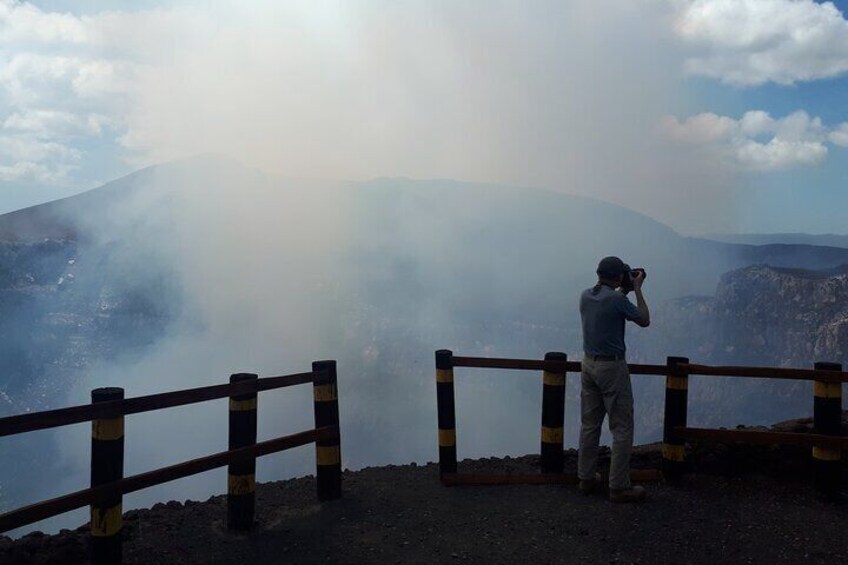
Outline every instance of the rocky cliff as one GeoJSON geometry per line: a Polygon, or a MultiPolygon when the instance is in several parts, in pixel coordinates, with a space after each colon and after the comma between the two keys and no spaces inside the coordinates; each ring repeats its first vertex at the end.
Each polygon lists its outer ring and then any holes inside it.
{"type": "MultiPolygon", "coordinates": [[[[688,356],[692,362],[711,365],[734,365],[811,368],[816,360],[848,364],[848,267],[815,271],[755,265],[724,273],[713,296],[691,296],[653,305],[652,325],[647,332],[630,332],[631,362],[663,362],[667,355],[688,356]]],[[[810,417],[813,410],[812,382],[803,381],[697,376],[689,380],[689,424],[696,426],[730,426],[739,423],[758,425],[789,418],[810,417]]],[[[661,429],[663,384],[642,379],[634,386],[637,396],[637,429],[651,437],[661,429]]]]}
{"type": "Polygon", "coordinates": [[[764,365],[786,367],[808,367],[815,361],[848,362],[848,265],[829,270],[815,271],[756,265],[729,272],[722,277],[713,297],[688,297],[672,301],[659,310],[656,325],[661,341],[672,351],[690,351],[692,342],[697,345],[691,356],[700,362],[712,364],[764,365]]]}

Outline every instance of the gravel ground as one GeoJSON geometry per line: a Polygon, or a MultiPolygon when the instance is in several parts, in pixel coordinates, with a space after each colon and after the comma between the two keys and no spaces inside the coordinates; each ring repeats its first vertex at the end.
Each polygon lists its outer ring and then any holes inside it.
{"type": "MultiPolygon", "coordinates": [[[[316,500],[314,480],[310,477],[257,485],[257,526],[250,534],[233,534],[224,529],[225,497],[214,497],[206,502],[169,503],[127,512],[124,521],[124,564],[421,563],[584,563],[669,564],[760,563],[765,564],[848,563],[848,506],[820,501],[807,481],[796,479],[808,470],[808,453],[776,449],[744,450],[744,456],[729,448],[692,451],[691,456],[700,472],[689,474],[678,487],[658,482],[646,484],[650,499],[642,505],[612,505],[604,492],[589,496],[580,495],[574,486],[526,486],[444,487],[439,483],[436,464],[370,468],[344,474],[344,495],[342,500],[321,504],[316,500]]],[[[86,564],[86,526],[54,536],[32,534],[15,541],[0,537],[0,564],[86,564]]],[[[461,462],[460,471],[538,472],[538,456],[461,462]]],[[[656,468],[659,458],[657,445],[638,448],[633,467],[656,468]]],[[[574,470],[577,454],[566,451],[566,470],[574,470]]]]}

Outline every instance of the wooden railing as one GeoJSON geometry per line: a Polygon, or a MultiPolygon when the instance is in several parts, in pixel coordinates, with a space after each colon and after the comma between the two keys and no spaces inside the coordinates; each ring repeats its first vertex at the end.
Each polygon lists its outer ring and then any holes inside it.
{"type": "MultiPolygon", "coordinates": [[[[842,371],[841,365],[830,363],[816,363],[813,369],[693,365],[684,357],[668,357],[666,365],[628,364],[631,375],[657,375],[666,377],[662,458],[662,476],[671,481],[677,480],[686,469],[685,440],[728,443],[768,444],[811,446],[814,463],[814,483],[821,493],[832,498],[839,495],[841,475],[841,450],[848,450],[848,437],[843,437],[841,429],[842,383],[848,382],[848,373],[842,371]],[[814,381],[814,433],[769,432],[696,428],[687,427],[688,399],[688,379],[690,375],[750,378],[770,378],[814,381]]],[[[576,476],[562,474],[563,430],[566,374],[581,372],[581,362],[569,361],[564,353],[547,353],[544,360],[453,356],[450,350],[438,350],[436,354],[436,366],[439,454],[441,478],[445,484],[476,484],[553,483],[576,482],[576,476]],[[521,476],[465,475],[457,473],[457,457],[454,388],[454,367],[464,367],[543,371],[543,383],[541,445],[541,462],[542,476],[521,476]]],[[[634,471],[634,480],[652,478],[650,473],[634,471]]]]}
{"type": "Polygon", "coordinates": [[[769,444],[810,446],[813,460],[813,483],[820,493],[830,499],[838,499],[841,489],[841,452],[848,449],[848,437],[842,436],[842,384],[848,381],[848,373],[842,372],[842,365],[817,361],[811,369],[692,365],[687,358],[668,357],[667,367],[663,454],[663,474],[672,481],[678,480],[686,468],[685,453],[685,440],[724,443],[769,444]],[[748,378],[768,378],[813,381],[813,433],[763,432],[748,430],[724,430],[687,427],[688,397],[688,379],[690,375],[699,375],[748,378]]]}
{"type": "Polygon", "coordinates": [[[227,509],[227,526],[235,530],[249,530],[254,522],[255,494],[255,462],[257,457],[316,442],[316,475],[319,500],[329,500],[341,497],[341,464],[336,365],[335,361],[314,362],[311,372],[264,378],[246,373],[231,375],[230,383],[126,399],[121,388],[95,389],[92,393],[92,404],[0,418],[0,436],[4,436],[92,421],[92,482],[90,488],[0,514],[0,533],[88,505],[92,508],[91,533],[92,563],[121,563],[122,495],[224,466],[229,465],[227,509]],[[229,397],[229,450],[215,454],[132,476],[123,478],[124,416],[207,401],[229,397]],[[308,383],[313,383],[315,428],[310,430],[257,443],[257,397],[259,392],[308,383]]]}

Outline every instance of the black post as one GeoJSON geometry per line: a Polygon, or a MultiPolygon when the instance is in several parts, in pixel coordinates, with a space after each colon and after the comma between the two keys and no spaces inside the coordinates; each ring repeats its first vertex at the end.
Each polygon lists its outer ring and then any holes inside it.
{"type": "MultiPolygon", "coordinates": [[[[123,479],[124,451],[124,416],[92,420],[91,471],[91,488],[123,479]]],[[[121,531],[122,527],[122,496],[118,494],[91,504],[91,560],[93,565],[120,565],[122,561],[121,531]]],[[[91,393],[92,403],[122,400],[124,396],[124,388],[109,387],[94,389],[91,393]]]]}
{"type": "MultiPolygon", "coordinates": [[[[230,463],[228,469],[227,523],[231,530],[246,531],[252,529],[255,512],[255,479],[256,459],[254,457],[230,463]]],[[[253,392],[230,396],[229,407],[229,451],[255,444],[257,439],[257,393],[253,392]]],[[[239,373],[231,375],[230,384],[248,381],[258,382],[257,374],[239,373]]]]}
{"type": "Polygon", "coordinates": [[[457,473],[457,455],[455,421],[454,376],[453,371],[452,350],[439,350],[435,352],[436,372],[438,427],[439,461],[441,474],[457,473]]]}
{"type": "MultiPolygon", "coordinates": [[[[836,436],[841,435],[842,392],[842,385],[838,382],[817,381],[814,384],[814,433],[818,434],[836,436]]],[[[828,499],[836,499],[840,496],[841,470],[841,451],[837,449],[829,449],[815,446],[811,449],[814,462],[814,484],[819,493],[828,499]]],[[[821,362],[815,362],[814,370],[833,371],[842,371],[841,364],[821,362]]]]}
{"type": "MultiPolygon", "coordinates": [[[[311,368],[314,374],[313,385],[315,424],[315,428],[328,427],[333,427],[339,430],[339,415],[336,360],[314,361],[311,368]]],[[[333,438],[318,440],[316,444],[316,465],[317,491],[319,500],[323,501],[341,498],[341,470],[340,435],[333,438]]]]}
{"type": "MultiPolygon", "coordinates": [[[[562,473],[564,466],[564,455],[563,451],[564,435],[565,387],[566,373],[564,367],[562,371],[543,371],[543,385],[541,431],[541,473],[562,473]]],[[[567,362],[567,355],[560,352],[550,352],[545,355],[545,361],[556,361],[567,362]]]]}
{"type": "Polygon", "coordinates": [[[676,368],[680,364],[688,364],[690,359],[683,357],[667,357],[667,373],[665,397],[662,457],[662,472],[665,479],[672,482],[679,480],[684,470],[684,460],[685,440],[673,431],[675,427],[686,427],[687,423],[688,383],[688,373],[676,368]]]}

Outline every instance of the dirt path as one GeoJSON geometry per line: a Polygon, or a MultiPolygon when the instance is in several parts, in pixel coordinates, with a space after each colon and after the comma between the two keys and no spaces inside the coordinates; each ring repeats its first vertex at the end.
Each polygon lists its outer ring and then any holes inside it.
{"type": "MultiPolygon", "coordinates": [[[[323,505],[316,502],[314,481],[309,477],[257,486],[257,529],[246,536],[229,533],[224,529],[225,499],[217,496],[204,503],[171,503],[125,514],[125,564],[131,564],[414,563],[634,563],[641,564],[786,563],[848,563],[848,507],[819,501],[809,483],[749,473],[733,478],[719,475],[691,474],[678,488],[660,483],[646,484],[651,499],[643,505],[613,505],[601,494],[584,497],[572,486],[442,487],[436,465],[391,466],[344,473],[344,499],[323,505]]],[[[0,564],[85,563],[85,533],[83,528],[60,536],[30,536],[14,542],[0,541],[0,564]]],[[[461,470],[501,470],[524,471],[537,469],[538,457],[463,462],[461,470]]],[[[656,464],[656,450],[644,449],[634,461],[643,467],[656,464]]],[[[567,467],[574,468],[574,452],[567,452],[567,467]]]]}

